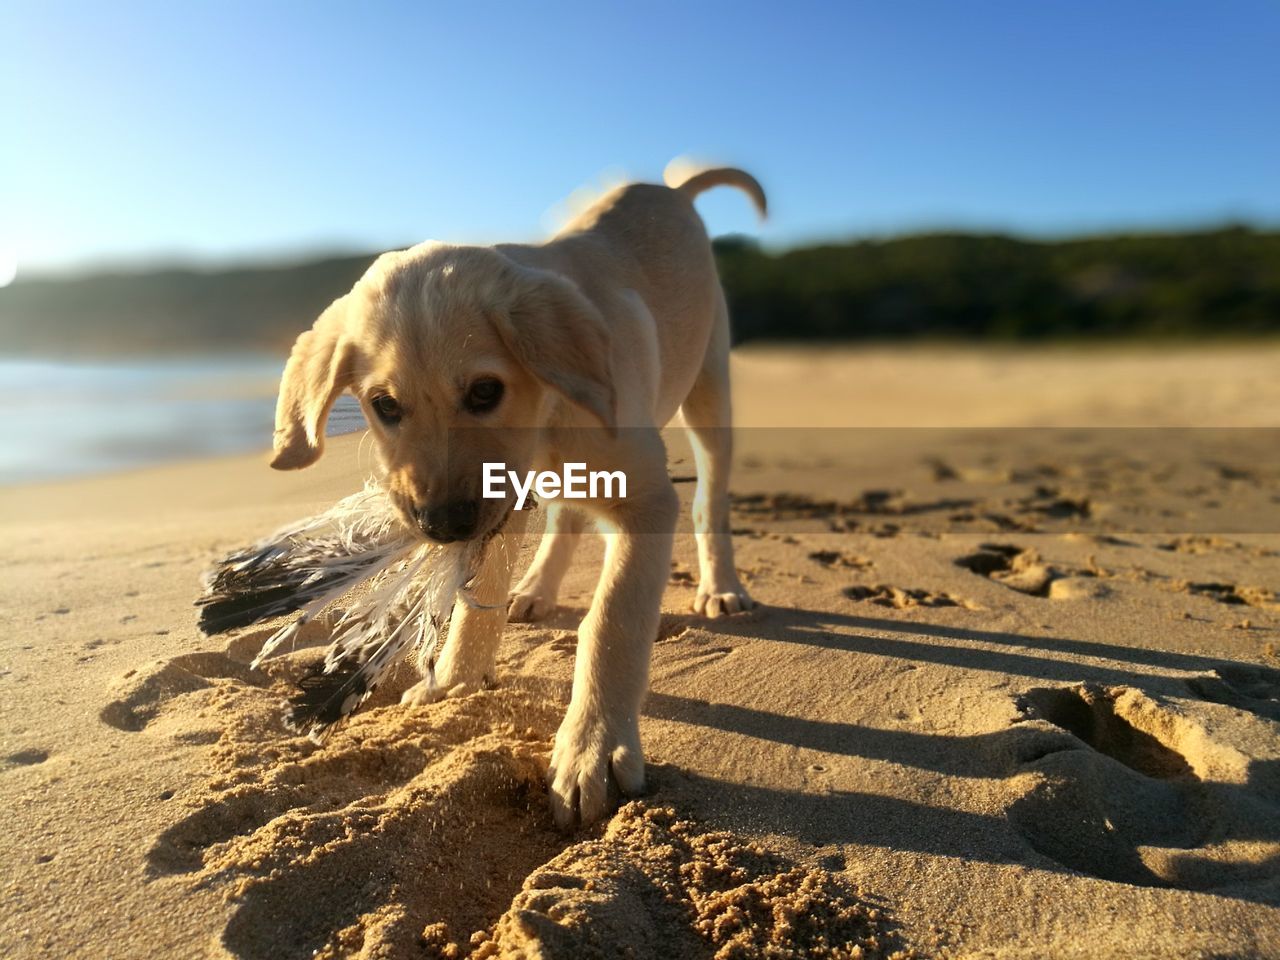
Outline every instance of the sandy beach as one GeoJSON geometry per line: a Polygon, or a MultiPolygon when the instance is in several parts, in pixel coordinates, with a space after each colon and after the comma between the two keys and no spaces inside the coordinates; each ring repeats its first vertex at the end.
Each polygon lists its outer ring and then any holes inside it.
{"type": "MultiPolygon", "coordinates": [[[[600,828],[568,837],[553,829],[541,780],[571,681],[575,635],[599,569],[600,543],[586,544],[550,620],[506,628],[495,688],[427,707],[402,708],[386,690],[319,747],[283,728],[280,704],[326,638],[318,624],[304,647],[256,672],[247,666],[271,628],[210,640],[195,628],[200,572],[220,556],[359,488],[372,462],[358,435],[335,439],[316,468],[273,474],[261,453],[0,491],[0,806],[10,826],[0,836],[4,889],[0,956],[11,957],[973,957],[1280,957],[1280,382],[1278,345],[1031,352],[946,348],[747,349],[733,359],[739,464],[732,484],[738,566],[760,609],[712,622],[691,615],[697,560],[686,516],[681,524],[643,724],[649,791],[600,828]]],[[[671,432],[671,475],[693,473],[677,429],[671,432]]]]}

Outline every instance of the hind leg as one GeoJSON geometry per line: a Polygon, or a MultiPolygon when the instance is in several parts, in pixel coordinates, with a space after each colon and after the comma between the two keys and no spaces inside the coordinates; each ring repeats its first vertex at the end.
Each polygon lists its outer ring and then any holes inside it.
{"type": "Polygon", "coordinates": [[[557,501],[547,503],[548,515],[546,529],[534,559],[524,577],[511,593],[509,600],[509,619],[513,622],[532,622],[543,619],[555,609],[560,588],[571,563],[572,557],[586,524],[587,518],[582,512],[557,501]]]}
{"type": "Polygon", "coordinates": [[[691,431],[691,442],[697,470],[697,485],[693,505],[693,517],[700,564],[700,583],[693,606],[695,612],[714,617],[750,609],[754,603],[739,579],[734,564],[729,517],[728,487],[733,448],[728,360],[729,348],[728,314],[723,295],[717,297],[717,314],[701,372],[681,408],[684,421],[691,431]]]}

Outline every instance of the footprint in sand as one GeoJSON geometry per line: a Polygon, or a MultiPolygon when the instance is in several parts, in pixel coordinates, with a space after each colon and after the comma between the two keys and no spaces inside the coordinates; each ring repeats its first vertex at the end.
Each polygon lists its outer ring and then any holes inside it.
{"type": "Polygon", "coordinates": [[[843,592],[845,596],[856,602],[867,602],[895,609],[908,609],[918,607],[958,607],[971,610],[981,609],[978,605],[971,601],[942,592],[936,593],[922,589],[902,588],[890,585],[881,584],[873,586],[856,585],[846,588],[843,592]]]}
{"type": "Polygon", "coordinates": [[[1018,592],[1033,596],[1060,600],[1104,596],[1109,591],[1093,571],[1068,569],[1048,564],[1042,561],[1037,551],[1011,544],[983,543],[977,552],[960,557],[954,561],[956,565],[988,578],[1018,592]]]}
{"type": "Polygon", "coordinates": [[[696,585],[696,576],[688,567],[677,561],[672,561],[672,569],[667,582],[672,585],[685,586],[692,586],[696,585]]]}
{"type": "Polygon", "coordinates": [[[1187,582],[1178,584],[1184,591],[1197,596],[1202,596],[1223,604],[1248,606],[1266,609],[1280,608],[1280,601],[1274,591],[1254,586],[1240,586],[1228,583],[1210,582],[1187,582]]]}
{"type": "Polygon", "coordinates": [[[14,752],[4,757],[2,762],[8,766],[16,767],[37,765],[46,762],[50,755],[48,751],[40,748],[26,748],[14,752]]]}
{"type": "Polygon", "coordinates": [[[1213,535],[1182,535],[1158,546],[1158,550],[1195,555],[1202,555],[1218,553],[1240,553],[1260,557],[1275,556],[1277,552],[1257,545],[1250,545],[1213,535]]]}
{"type": "MultiPolygon", "coordinates": [[[[730,494],[731,507],[736,514],[769,522],[789,521],[810,519],[825,521],[829,529],[836,532],[859,532],[886,538],[896,536],[901,530],[899,523],[889,522],[868,523],[865,518],[868,514],[877,516],[924,512],[955,505],[959,502],[919,505],[901,502],[901,491],[871,490],[848,502],[812,498],[807,495],[783,492],[776,493],[730,494]]],[[[766,533],[750,528],[732,530],[735,535],[764,537],[766,533]]]]}
{"type": "Polygon", "coordinates": [[[1261,666],[1246,664],[1224,665],[1217,667],[1211,675],[1190,679],[1187,683],[1192,692],[1204,699],[1273,720],[1280,721],[1280,671],[1261,666]]]}
{"type": "Polygon", "coordinates": [[[812,552],[808,555],[810,559],[829,569],[842,568],[865,570],[871,568],[874,564],[870,559],[855,555],[833,550],[821,550],[812,552]]]}
{"type": "Polygon", "coordinates": [[[1020,758],[1017,770],[1027,789],[1006,812],[1011,822],[1036,851],[1063,867],[1108,880],[1139,885],[1217,891],[1247,897],[1280,875],[1280,812],[1275,759],[1250,757],[1222,742],[1188,715],[1131,688],[1082,686],[1028,690],[1017,702],[1025,722],[1052,725],[1073,737],[1051,742],[1048,751],[1020,758]]]}

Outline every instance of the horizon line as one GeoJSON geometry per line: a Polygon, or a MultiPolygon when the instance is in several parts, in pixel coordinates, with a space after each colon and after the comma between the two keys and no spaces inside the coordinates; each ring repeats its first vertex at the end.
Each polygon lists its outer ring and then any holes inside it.
{"type": "MultiPolygon", "coordinates": [[[[1057,243],[1117,237],[1190,235],[1239,230],[1261,233],[1280,232],[1280,217],[1223,215],[1217,217],[1124,224],[1084,226],[1078,229],[1031,229],[989,224],[952,222],[850,232],[841,234],[815,234],[805,238],[773,242],[757,233],[738,231],[710,235],[713,242],[734,239],[746,240],[773,256],[808,249],[934,236],[1000,237],[1034,243],[1057,243]]],[[[258,270],[277,270],[299,267],[322,260],[350,259],[407,249],[424,241],[370,248],[344,241],[271,248],[225,255],[175,251],[133,256],[88,258],[71,264],[23,268],[19,261],[15,277],[1,289],[31,282],[55,282],[176,272],[214,274],[258,270]]],[[[553,238],[549,236],[540,241],[456,241],[459,246],[482,246],[510,242],[544,243],[553,238]]]]}

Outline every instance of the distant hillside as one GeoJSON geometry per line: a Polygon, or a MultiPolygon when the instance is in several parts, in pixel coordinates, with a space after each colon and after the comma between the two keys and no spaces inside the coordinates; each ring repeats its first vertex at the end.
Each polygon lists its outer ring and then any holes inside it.
{"type": "Polygon", "coordinates": [[[1036,242],[1001,236],[938,234],[820,246],[770,256],[746,242],[721,241],[717,247],[738,341],[757,339],[896,339],[934,337],[1028,340],[1051,338],[1280,334],[1280,233],[1234,228],[1200,233],[1104,236],[1053,242],[1036,242]]]}
{"type": "MultiPolygon", "coordinates": [[[[1043,243],[997,235],[935,234],[824,245],[771,254],[740,238],[724,238],[715,244],[739,340],[965,338],[1015,340],[1094,337],[1174,337],[1280,334],[1280,233],[1231,228],[1197,233],[1105,236],[1043,243]]],[[[0,352],[68,354],[109,351],[274,348],[288,343],[333,299],[349,289],[375,256],[367,255],[315,260],[297,265],[202,271],[182,269],[64,279],[21,279],[0,292],[0,352]]]]}
{"type": "Polygon", "coordinates": [[[296,265],[252,267],[219,270],[165,269],[141,273],[100,274],[68,279],[20,279],[0,291],[0,352],[71,354],[150,351],[237,350],[286,346],[334,299],[349,290],[376,256],[366,255],[318,259],[296,265]]]}

